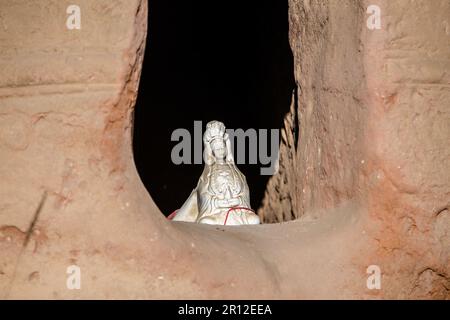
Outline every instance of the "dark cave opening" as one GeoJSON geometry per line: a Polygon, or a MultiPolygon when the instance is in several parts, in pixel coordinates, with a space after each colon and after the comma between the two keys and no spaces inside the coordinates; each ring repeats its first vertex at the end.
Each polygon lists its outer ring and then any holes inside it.
{"type": "MultiPolygon", "coordinates": [[[[149,2],[149,21],[146,48],[134,119],[133,145],[135,162],[142,181],[161,211],[166,215],[181,207],[195,186],[203,169],[203,164],[174,164],[171,157],[172,150],[178,142],[171,140],[172,133],[179,128],[186,128],[194,138],[194,121],[202,121],[204,131],[207,122],[214,120],[222,121],[229,129],[282,129],[284,116],[289,110],[292,92],[295,86],[293,70],[293,58],[288,39],[288,0],[261,0],[214,2],[185,0],[181,1],[154,0],[149,2]]],[[[260,170],[263,166],[258,158],[257,164],[237,164],[246,177],[250,190],[252,208],[256,210],[260,206],[269,176],[261,174],[260,170]]]]}

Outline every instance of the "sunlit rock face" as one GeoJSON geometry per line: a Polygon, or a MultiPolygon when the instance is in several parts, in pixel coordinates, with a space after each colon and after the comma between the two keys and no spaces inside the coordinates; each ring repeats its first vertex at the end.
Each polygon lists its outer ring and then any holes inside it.
{"type": "Polygon", "coordinates": [[[450,45],[450,3],[446,1],[382,1],[377,3],[381,22],[380,29],[370,27],[374,24],[370,1],[319,2],[292,0],[290,4],[290,40],[295,59],[295,74],[298,86],[290,113],[286,117],[281,150],[280,173],[269,182],[264,205],[258,212],[265,222],[286,221],[301,217],[307,219],[348,201],[359,201],[367,211],[367,230],[375,242],[370,245],[371,253],[366,253],[364,259],[383,266],[384,289],[378,295],[385,297],[449,297],[450,253],[449,193],[450,189],[449,145],[450,137],[450,45]]]}
{"type": "Polygon", "coordinates": [[[0,6],[0,160],[0,298],[92,298],[449,298],[450,233],[449,202],[449,108],[450,4],[446,1],[377,1],[381,11],[381,29],[367,29],[369,1],[290,1],[290,40],[295,59],[296,90],[290,113],[286,115],[279,171],[268,184],[265,203],[258,213],[263,222],[295,221],[285,223],[230,227],[168,221],[159,211],[142,184],[134,166],[131,144],[132,118],[145,44],[147,21],[147,0],[78,0],[76,9],[60,1],[1,1],[0,6]],[[375,280],[378,271],[382,283],[375,280]]]}
{"type": "MultiPolygon", "coordinates": [[[[148,212],[156,209],[143,188],[135,172],[131,151],[131,119],[138,85],[144,50],[147,20],[147,1],[96,1],[80,0],[73,6],[61,1],[2,1],[0,5],[1,16],[0,87],[0,241],[0,296],[11,298],[31,297],[54,298],[109,295],[99,281],[101,269],[106,267],[101,260],[123,246],[138,247],[126,232],[129,227],[137,237],[139,230],[153,235],[151,228],[141,227],[139,221],[148,220],[148,212]],[[83,291],[66,289],[67,267],[77,264],[86,274],[83,291]],[[30,226],[37,217],[27,246],[23,245],[30,226]],[[46,197],[38,217],[37,209],[46,192],[46,197]],[[138,206],[149,205],[140,215],[138,206]]],[[[122,256],[120,264],[125,264],[133,258],[122,256]]],[[[115,265],[116,272],[123,267],[115,265]]]]}

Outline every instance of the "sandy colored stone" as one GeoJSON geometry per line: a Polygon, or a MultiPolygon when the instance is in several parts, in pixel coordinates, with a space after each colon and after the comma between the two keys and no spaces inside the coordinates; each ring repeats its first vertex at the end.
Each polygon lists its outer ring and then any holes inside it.
{"type": "Polygon", "coordinates": [[[66,4],[59,1],[41,1],[2,1],[0,5],[0,161],[0,298],[76,299],[81,298],[254,298],[449,298],[449,196],[450,192],[449,147],[449,41],[450,4],[446,1],[379,1],[383,14],[383,30],[369,31],[365,26],[367,1],[290,1],[290,39],[295,59],[295,73],[298,86],[290,113],[286,117],[279,173],[269,181],[265,202],[259,213],[268,223],[299,218],[295,221],[257,226],[225,227],[172,222],[165,219],[142,184],[134,164],[131,145],[132,117],[142,63],[147,23],[147,1],[78,0],[82,13],[82,30],[66,30],[66,4]],[[366,268],[374,264],[381,266],[382,290],[368,290],[366,268]],[[81,290],[68,290],[66,268],[72,264],[81,267],[81,290]],[[33,231],[27,232],[34,221],[33,231]]]}
{"type": "Polygon", "coordinates": [[[290,1],[290,39],[295,59],[295,72],[298,88],[290,112],[286,117],[281,153],[280,173],[269,181],[263,206],[259,211],[265,222],[279,222],[301,217],[299,221],[321,217],[318,213],[350,201],[358,201],[367,212],[367,224],[365,228],[374,242],[366,243],[368,251],[361,257],[368,264],[377,264],[382,268],[384,288],[379,295],[388,298],[450,298],[450,274],[450,107],[450,3],[446,1],[377,1],[381,9],[382,30],[370,30],[366,27],[366,9],[372,2],[336,1],[290,1]],[[300,128],[298,142],[294,140],[296,128],[300,128]]]}

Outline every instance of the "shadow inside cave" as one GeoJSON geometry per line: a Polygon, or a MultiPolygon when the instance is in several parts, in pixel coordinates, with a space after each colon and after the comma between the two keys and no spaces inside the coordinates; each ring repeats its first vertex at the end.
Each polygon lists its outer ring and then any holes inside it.
{"type": "MultiPolygon", "coordinates": [[[[293,71],[293,58],[288,39],[288,0],[264,0],[216,2],[185,0],[173,1],[156,0],[149,2],[149,23],[145,56],[135,111],[133,148],[135,162],[142,181],[161,211],[167,215],[180,207],[196,185],[204,164],[174,164],[171,158],[171,151],[178,142],[171,140],[172,132],[178,128],[186,128],[194,138],[194,121],[202,121],[204,131],[207,122],[214,120],[222,121],[229,129],[280,129],[283,125],[283,119],[289,108],[295,83],[293,71]]],[[[260,206],[269,176],[260,174],[261,164],[258,159],[258,164],[238,164],[239,169],[245,174],[250,189],[252,206],[255,210],[260,206]]]]}

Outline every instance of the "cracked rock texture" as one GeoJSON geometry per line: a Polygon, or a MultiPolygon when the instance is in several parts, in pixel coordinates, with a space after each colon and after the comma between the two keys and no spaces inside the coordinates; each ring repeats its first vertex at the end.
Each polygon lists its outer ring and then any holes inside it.
{"type": "Polygon", "coordinates": [[[297,85],[290,113],[286,117],[281,150],[280,172],[269,181],[263,206],[259,211],[265,222],[279,222],[299,218],[317,218],[317,213],[354,199],[359,199],[367,211],[368,221],[367,228],[376,243],[368,257],[372,264],[380,265],[383,275],[384,298],[450,298],[450,292],[450,12],[450,2],[446,0],[428,1],[308,1],[290,0],[290,40],[295,59],[295,74],[297,85]],[[366,8],[373,3],[381,7],[381,30],[369,30],[366,26],[366,8]],[[298,142],[294,134],[299,127],[298,142]]]}
{"type": "Polygon", "coordinates": [[[258,214],[267,222],[294,221],[256,226],[222,227],[169,221],[161,214],[139,179],[133,160],[131,144],[132,117],[142,63],[147,25],[147,2],[143,0],[78,0],[81,11],[81,30],[66,29],[66,4],[62,1],[0,1],[0,149],[0,299],[155,298],[347,298],[449,298],[450,190],[449,146],[450,64],[450,3],[446,1],[378,1],[382,11],[382,30],[369,31],[365,26],[367,1],[290,1],[290,41],[294,53],[297,84],[290,113],[286,116],[279,173],[269,182],[265,202],[258,214]],[[380,291],[367,289],[367,266],[378,265],[382,274],[380,291]],[[67,267],[74,265],[80,268],[81,289],[70,290],[67,285],[67,267]]]}

